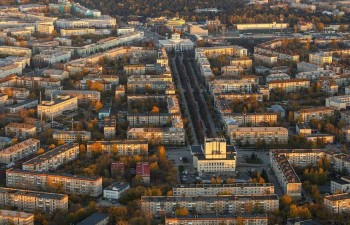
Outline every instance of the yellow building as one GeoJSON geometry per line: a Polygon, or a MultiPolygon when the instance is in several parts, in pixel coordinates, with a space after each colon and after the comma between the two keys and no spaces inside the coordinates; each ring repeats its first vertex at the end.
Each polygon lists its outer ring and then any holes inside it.
{"type": "Polygon", "coordinates": [[[32,212],[37,210],[43,212],[52,214],[58,210],[68,211],[68,195],[52,193],[33,191],[24,190],[20,189],[6,188],[1,187],[0,190],[0,206],[5,207],[11,207],[11,206],[15,207],[19,210],[23,210],[25,211],[32,212]]]}
{"type": "Polygon", "coordinates": [[[102,195],[102,177],[96,177],[78,176],[66,174],[48,173],[43,172],[27,171],[16,169],[10,169],[6,171],[6,186],[9,187],[30,190],[57,192],[62,191],[67,194],[88,195],[93,197],[97,197],[102,195]]]}
{"type": "Polygon", "coordinates": [[[309,63],[315,64],[318,65],[331,64],[332,62],[332,54],[323,52],[319,52],[317,53],[313,53],[309,54],[309,63]]]}
{"type": "Polygon", "coordinates": [[[231,143],[235,143],[239,142],[243,144],[249,143],[251,145],[256,144],[259,140],[264,142],[267,144],[274,144],[272,143],[281,144],[286,144],[288,141],[288,129],[287,129],[283,127],[237,127],[239,128],[234,128],[230,134],[229,133],[230,137],[231,143]]]}
{"type": "Polygon", "coordinates": [[[13,163],[17,160],[24,158],[34,153],[36,153],[40,146],[40,141],[36,139],[30,138],[32,139],[29,139],[9,147],[4,149],[0,151],[0,163],[8,164],[13,163]]]}
{"type": "Polygon", "coordinates": [[[337,214],[346,213],[350,211],[350,193],[342,193],[344,194],[339,194],[329,195],[324,197],[324,204],[326,209],[331,213],[337,214]]]}
{"type": "Polygon", "coordinates": [[[34,225],[34,214],[19,211],[1,210],[0,211],[0,224],[4,224],[23,225],[34,225]]]}
{"type": "Polygon", "coordinates": [[[78,101],[77,97],[71,97],[67,95],[63,95],[61,96],[57,96],[55,100],[49,101],[43,101],[38,105],[37,109],[37,113],[38,117],[44,116],[44,115],[48,117],[49,118],[54,118],[62,115],[64,111],[73,110],[79,109],[78,108],[78,101]]]}
{"type": "Polygon", "coordinates": [[[310,81],[306,79],[289,79],[287,80],[274,80],[272,81],[268,84],[269,90],[276,89],[280,89],[286,92],[294,92],[300,90],[301,88],[308,89],[310,86],[310,81]]]}
{"type": "Polygon", "coordinates": [[[148,153],[148,144],[147,140],[113,140],[109,141],[89,141],[87,144],[87,155],[91,155],[93,151],[95,151],[105,153],[115,153],[119,155],[147,155],[148,153]]]}
{"type": "Polygon", "coordinates": [[[15,137],[20,139],[24,139],[35,136],[36,134],[36,126],[30,124],[20,123],[11,123],[5,126],[5,135],[8,137],[15,137]]]}
{"type": "Polygon", "coordinates": [[[294,118],[297,120],[301,120],[301,122],[308,122],[312,119],[316,119],[321,120],[331,116],[334,115],[334,109],[333,109],[329,107],[315,107],[311,108],[307,108],[301,109],[295,112],[294,113],[294,118]]]}

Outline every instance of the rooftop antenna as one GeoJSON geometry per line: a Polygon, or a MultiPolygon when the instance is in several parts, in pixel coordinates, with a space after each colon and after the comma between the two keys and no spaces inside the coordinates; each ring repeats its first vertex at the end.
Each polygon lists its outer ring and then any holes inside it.
{"type": "Polygon", "coordinates": [[[74,121],[72,117],[71,124],[71,129],[73,132],[74,128],[74,121]]]}

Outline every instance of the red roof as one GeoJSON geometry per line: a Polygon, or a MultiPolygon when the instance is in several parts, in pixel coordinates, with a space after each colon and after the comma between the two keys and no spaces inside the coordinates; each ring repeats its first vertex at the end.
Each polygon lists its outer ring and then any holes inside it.
{"type": "Polygon", "coordinates": [[[149,163],[147,162],[138,162],[136,165],[136,175],[146,176],[150,176],[150,174],[149,163]]]}

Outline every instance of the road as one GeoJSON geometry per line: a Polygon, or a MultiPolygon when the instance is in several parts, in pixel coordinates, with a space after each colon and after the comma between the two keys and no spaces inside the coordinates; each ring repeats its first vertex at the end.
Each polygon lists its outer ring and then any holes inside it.
{"type": "MultiPolygon", "coordinates": [[[[180,101],[183,106],[185,107],[185,111],[188,116],[189,114],[188,103],[186,99],[184,94],[184,90],[180,81],[180,79],[176,65],[174,56],[171,58],[170,59],[170,65],[173,78],[174,76],[177,78],[173,80],[175,80],[176,86],[180,93],[181,101],[180,101]]],[[[187,118],[189,122],[189,126],[192,134],[193,139],[193,143],[194,145],[198,145],[198,141],[196,133],[195,133],[193,124],[192,120],[190,116],[187,117],[187,118]]]]}
{"type": "Polygon", "coordinates": [[[186,64],[187,71],[186,69],[188,76],[192,76],[192,80],[194,81],[194,87],[191,86],[192,90],[192,91],[197,90],[199,90],[200,94],[198,96],[200,101],[201,101],[205,104],[202,104],[200,109],[206,111],[205,115],[207,116],[204,119],[202,115],[202,118],[208,123],[205,123],[206,126],[209,125],[210,132],[212,137],[216,137],[218,136],[217,131],[217,129],[214,122],[213,121],[213,117],[210,110],[208,108],[208,104],[207,106],[206,101],[203,95],[203,89],[205,89],[205,88],[200,86],[198,80],[200,80],[203,78],[198,74],[197,74],[193,67],[193,64],[189,62],[193,62],[194,58],[185,57],[181,57],[182,61],[186,64]]]}

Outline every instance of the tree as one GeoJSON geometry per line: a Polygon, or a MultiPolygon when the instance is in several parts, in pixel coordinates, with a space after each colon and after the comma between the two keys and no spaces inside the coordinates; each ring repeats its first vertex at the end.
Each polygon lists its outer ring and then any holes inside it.
{"type": "Polygon", "coordinates": [[[56,148],[56,145],[54,144],[52,144],[47,148],[52,149],[56,148]]]}
{"type": "Polygon", "coordinates": [[[293,203],[290,207],[290,209],[288,215],[289,218],[294,218],[298,217],[306,219],[310,219],[311,217],[311,213],[307,207],[303,206],[297,206],[294,204],[293,203]]]}
{"type": "Polygon", "coordinates": [[[79,154],[84,154],[86,152],[86,148],[84,144],[80,144],[79,147],[79,154]]]}
{"type": "Polygon", "coordinates": [[[319,31],[323,31],[324,27],[324,24],[320,22],[316,23],[316,29],[319,31]]]}
{"type": "Polygon", "coordinates": [[[178,216],[185,216],[189,215],[189,211],[185,208],[183,207],[179,207],[181,208],[177,208],[175,211],[175,214],[178,216]]]}
{"type": "Polygon", "coordinates": [[[42,148],[39,148],[37,152],[38,155],[40,155],[44,153],[46,151],[42,148]]]}
{"type": "Polygon", "coordinates": [[[159,113],[160,111],[160,110],[157,106],[153,106],[152,111],[150,112],[155,113],[159,113]]]}
{"type": "Polygon", "coordinates": [[[94,108],[97,113],[103,106],[103,104],[99,101],[98,101],[94,104],[94,108]]]}
{"type": "Polygon", "coordinates": [[[285,207],[289,206],[292,202],[292,198],[288,195],[283,195],[280,199],[281,204],[284,208],[285,207]]]}
{"type": "Polygon", "coordinates": [[[158,146],[158,155],[160,160],[166,160],[166,150],[164,146],[158,146]]]}

